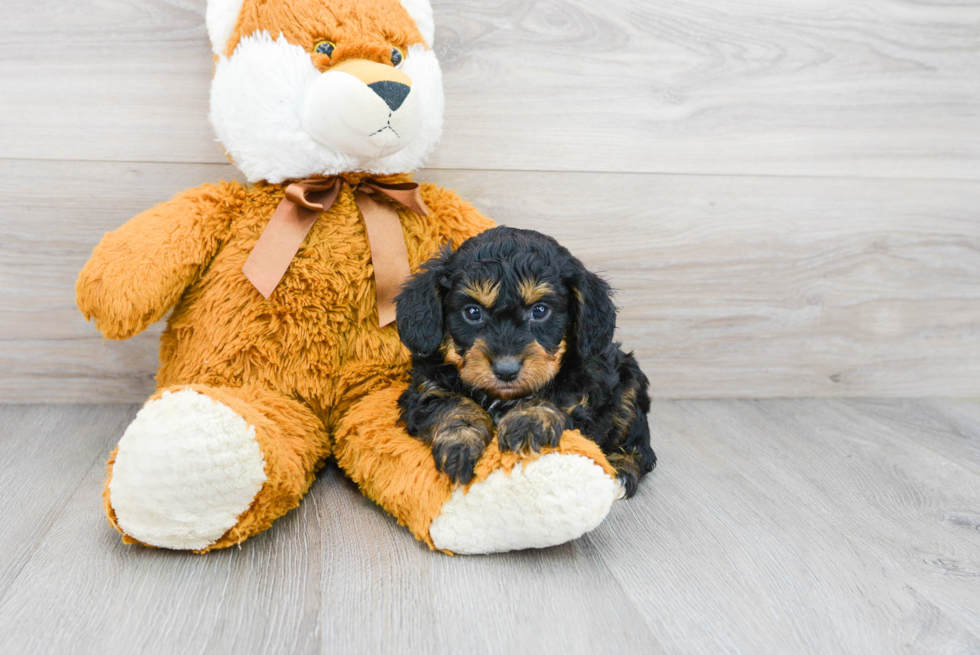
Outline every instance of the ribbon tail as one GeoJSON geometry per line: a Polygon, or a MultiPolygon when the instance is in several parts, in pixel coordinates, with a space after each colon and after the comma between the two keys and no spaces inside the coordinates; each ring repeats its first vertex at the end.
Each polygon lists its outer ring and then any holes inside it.
{"type": "Polygon", "coordinates": [[[319,211],[302,207],[284,197],[255,245],[242,269],[245,276],[266,300],[275,290],[312,227],[318,217],[319,211]]]}
{"type": "Polygon", "coordinates": [[[364,221],[368,237],[372,263],[375,274],[379,327],[385,327],[396,319],[395,299],[402,285],[410,274],[408,255],[400,220],[397,211],[387,203],[377,201],[367,193],[358,191],[355,199],[364,221]]]}

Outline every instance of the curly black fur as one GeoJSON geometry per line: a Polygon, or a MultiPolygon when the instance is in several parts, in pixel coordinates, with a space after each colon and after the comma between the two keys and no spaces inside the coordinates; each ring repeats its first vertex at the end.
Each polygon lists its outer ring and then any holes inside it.
{"type": "Polygon", "coordinates": [[[472,479],[474,467],[495,429],[501,450],[540,450],[542,446],[556,445],[564,429],[576,429],[599,445],[617,471],[628,497],[633,495],[641,478],[656,465],[646,417],[649,409],[648,381],[631,353],[624,353],[613,339],[616,315],[608,284],[585,267],[551,237],[532,231],[498,227],[465,241],[456,252],[445,250],[406,283],[397,300],[397,324],[401,338],[413,355],[412,383],[398,401],[408,433],[432,445],[437,468],[464,485],[472,479]]]}

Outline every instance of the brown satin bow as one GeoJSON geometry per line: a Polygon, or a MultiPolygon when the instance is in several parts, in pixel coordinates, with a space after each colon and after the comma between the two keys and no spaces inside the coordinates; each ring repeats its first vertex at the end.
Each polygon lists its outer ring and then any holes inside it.
{"type": "MultiPolygon", "coordinates": [[[[421,197],[418,184],[413,182],[389,184],[366,178],[352,187],[357,205],[364,219],[375,277],[379,322],[381,328],[395,320],[395,298],[402,284],[410,274],[407,251],[397,211],[391,204],[376,197],[383,196],[422,216],[427,216],[430,212],[421,197]]],[[[329,210],[347,182],[340,177],[303,179],[287,186],[285,196],[278,206],[243,267],[244,274],[267,300],[278,285],[320,213],[329,210]]]]}

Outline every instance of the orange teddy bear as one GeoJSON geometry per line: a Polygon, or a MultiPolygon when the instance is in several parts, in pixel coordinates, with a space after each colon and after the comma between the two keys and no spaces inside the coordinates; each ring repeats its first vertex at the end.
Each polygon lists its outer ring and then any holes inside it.
{"type": "Polygon", "coordinates": [[[524,460],[491,444],[467,488],[457,488],[434,467],[430,450],[399,427],[396,400],[407,383],[410,358],[392,323],[392,299],[401,281],[448,242],[455,246],[493,224],[449,190],[412,183],[410,172],[419,167],[440,136],[444,103],[439,65],[434,53],[432,10],[425,0],[209,0],[206,19],[215,57],[210,116],[222,145],[251,184],[233,182],[199,186],[141,214],[102,239],[77,281],[78,306],[109,339],[128,339],[173,310],[161,343],[157,391],[140,411],[111,456],[104,496],[107,516],[126,542],[201,552],[236,544],[263,530],[301,501],[327,457],[332,456],[361,489],[429,546],[449,552],[477,553],[553,545],[572,539],[597,526],[621,492],[613,470],[596,446],[574,431],[564,434],[559,447],[524,460]]]}

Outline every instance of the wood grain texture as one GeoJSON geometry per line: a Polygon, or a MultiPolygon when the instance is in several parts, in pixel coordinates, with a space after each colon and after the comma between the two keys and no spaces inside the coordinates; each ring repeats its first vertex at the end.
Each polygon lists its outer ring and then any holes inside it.
{"type": "MultiPolygon", "coordinates": [[[[919,446],[930,449],[962,466],[980,474],[980,403],[974,400],[936,398],[932,399],[907,399],[900,402],[882,399],[849,399],[845,404],[891,429],[916,441],[919,446]]],[[[970,519],[967,514],[962,515],[967,525],[973,525],[980,533],[980,512],[970,519]]]]}
{"type": "MultiPolygon", "coordinates": [[[[604,527],[587,536],[634,602],[643,609],[648,625],[670,652],[819,653],[968,653],[980,650],[980,537],[971,526],[947,517],[978,508],[980,489],[976,473],[920,445],[920,440],[886,428],[870,416],[839,401],[796,401],[655,403],[650,418],[660,461],[653,484],[644,484],[633,502],[618,504],[604,527]]],[[[882,403],[902,415],[901,404],[882,403]]],[[[975,424],[973,442],[980,438],[975,424]]]]}
{"type": "MultiPolygon", "coordinates": [[[[40,467],[74,480],[59,505],[26,499],[42,527],[32,540],[0,539],[0,561],[20,560],[16,574],[0,578],[0,652],[145,653],[323,653],[594,652],[954,654],[980,652],[980,472],[930,444],[952,440],[979,447],[980,403],[888,400],[657,401],[650,414],[660,464],[632,500],[617,503],[605,523],[584,538],[556,548],[482,557],[447,557],[427,550],[365,498],[331,465],[325,469],[300,508],[242,547],[200,556],[123,545],[101,513],[102,460],[136,407],[0,407],[0,426],[12,444],[56,435],[100,449],[96,462],[70,455],[44,459],[42,449],[0,459],[0,480],[27,479],[40,467]]],[[[18,508],[0,505],[7,524],[18,508]]]]}
{"type": "Polygon", "coordinates": [[[102,465],[107,433],[120,435],[136,411],[126,407],[90,405],[86,406],[9,406],[0,411],[0,499],[0,514],[3,518],[3,528],[0,533],[0,593],[17,577],[40,543],[47,538],[54,522],[91,468],[102,465]]]}
{"type": "MultiPolygon", "coordinates": [[[[642,359],[656,397],[968,396],[980,389],[980,226],[973,209],[980,206],[980,184],[964,182],[442,171],[427,171],[418,176],[454,188],[498,222],[550,232],[620,289],[620,339],[642,359]]],[[[100,236],[137,213],[187,187],[235,175],[231,166],[53,162],[0,160],[0,207],[0,400],[8,402],[142,402],[152,390],[160,325],[128,342],[107,342],[82,319],[74,304],[74,279],[100,236]],[[43,194],[24,193],[51,179],[60,180],[43,194]]]]}
{"type": "MultiPolygon", "coordinates": [[[[435,3],[437,49],[444,65],[447,97],[446,135],[430,166],[438,168],[893,177],[980,178],[980,8],[970,3],[876,1],[843,4],[830,0],[784,3],[761,0],[727,3],[698,0],[679,4],[588,0],[445,0],[435,3]]],[[[5,5],[5,31],[0,37],[0,157],[55,159],[224,163],[206,119],[211,60],[203,25],[204,0],[120,0],[111,3],[16,0],[5,5]]]]}
{"type": "Polygon", "coordinates": [[[336,490],[322,520],[326,526],[321,603],[324,652],[417,653],[502,652],[594,653],[599,652],[663,652],[657,636],[646,627],[641,613],[588,544],[581,541],[542,551],[528,551],[481,557],[442,557],[428,550],[341,477],[338,469],[331,469],[323,482],[336,490]]]}

